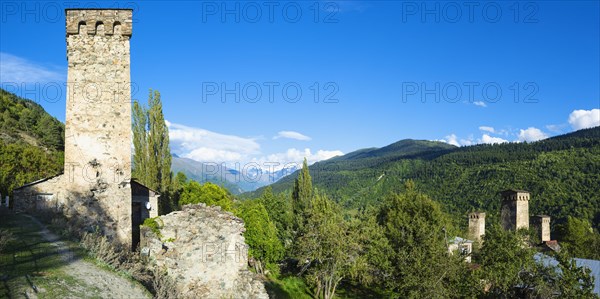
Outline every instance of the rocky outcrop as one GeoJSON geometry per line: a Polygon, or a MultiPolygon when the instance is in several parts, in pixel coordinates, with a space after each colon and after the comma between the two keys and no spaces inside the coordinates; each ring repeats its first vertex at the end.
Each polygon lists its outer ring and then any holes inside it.
{"type": "Polygon", "coordinates": [[[175,283],[178,291],[182,297],[193,298],[268,298],[263,282],[253,273],[247,270],[248,260],[248,248],[243,237],[244,227],[243,221],[229,212],[222,211],[219,207],[208,207],[203,204],[185,205],[182,210],[155,218],[156,226],[152,229],[148,227],[142,227],[142,254],[148,255],[149,262],[155,266],[165,270],[175,283]]]}

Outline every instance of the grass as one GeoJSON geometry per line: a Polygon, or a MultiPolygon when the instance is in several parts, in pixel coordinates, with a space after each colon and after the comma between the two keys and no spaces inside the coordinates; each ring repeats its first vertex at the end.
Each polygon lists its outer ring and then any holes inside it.
{"type": "Polygon", "coordinates": [[[64,260],[65,255],[52,243],[45,240],[39,233],[40,227],[25,215],[9,213],[3,210],[0,214],[0,230],[7,230],[12,233],[13,237],[6,245],[0,254],[0,298],[30,297],[35,296],[39,298],[53,298],[76,297],[94,298],[94,294],[99,291],[97,287],[89,285],[65,272],[63,267],[71,261],[82,258],[82,250],[71,242],[65,242],[73,254],[64,260]]]}
{"type": "Polygon", "coordinates": [[[309,288],[301,278],[294,276],[288,276],[277,279],[272,278],[265,282],[265,287],[271,299],[272,298],[278,298],[285,299],[289,298],[308,299],[312,298],[312,296],[309,288]]]}

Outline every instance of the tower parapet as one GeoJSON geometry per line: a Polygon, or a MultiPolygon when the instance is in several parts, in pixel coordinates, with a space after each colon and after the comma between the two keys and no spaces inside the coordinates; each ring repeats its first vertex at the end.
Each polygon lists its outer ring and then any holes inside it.
{"type": "Polygon", "coordinates": [[[528,191],[520,190],[511,190],[513,189],[501,192],[502,200],[501,217],[502,225],[505,229],[516,230],[522,228],[529,228],[529,214],[528,203],[530,198],[530,194],[528,191]]]}
{"type": "Polygon", "coordinates": [[[482,212],[473,212],[468,214],[469,220],[469,238],[471,238],[480,242],[482,241],[482,237],[485,233],[485,220],[486,214],[482,212]]]}
{"type": "Polygon", "coordinates": [[[66,30],[67,36],[80,34],[87,35],[103,35],[120,35],[132,37],[132,9],[66,9],[66,30]]]}

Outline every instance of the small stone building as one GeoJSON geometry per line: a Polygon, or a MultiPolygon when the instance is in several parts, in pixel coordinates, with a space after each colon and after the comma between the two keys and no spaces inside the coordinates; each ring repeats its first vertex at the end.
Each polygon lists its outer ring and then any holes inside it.
{"type": "Polygon", "coordinates": [[[24,210],[56,209],[69,217],[97,225],[104,233],[120,243],[136,246],[139,241],[139,226],[145,218],[157,215],[158,193],[131,179],[132,153],[130,55],[130,39],[132,35],[132,9],[66,9],[66,39],[68,67],[66,107],[64,174],[31,183],[14,190],[15,207],[24,210]]]}

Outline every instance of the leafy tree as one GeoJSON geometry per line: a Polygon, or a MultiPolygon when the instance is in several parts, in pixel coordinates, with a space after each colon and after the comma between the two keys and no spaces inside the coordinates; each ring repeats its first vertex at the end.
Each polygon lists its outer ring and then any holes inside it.
{"type": "Polygon", "coordinates": [[[233,207],[233,201],[230,194],[226,190],[215,184],[208,182],[202,185],[195,181],[189,181],[184,187],[180,197],[179,205],[203,203],[210,206],[220,206],[223,210],[232,211],[233,207]]]}
{"type": "Polygon", "coordinates": [[[590,222],[584,219],[568,216],[566,222],[556,226],[556,230],[558,238],[561,242],[561,246],[565,248],[575,257],[593,259],[600,259],[600,234],[592,228],[590,222]]]}
{"type": "Polygon", "coordinates": [[[294,187],[292,193],[292,205],[294,218],[293,221],[293,229],[296,234],[301,231],[302,231],[307,217],[307,213],[313,194],[312,179],[310,175],[306,158],[303,160],[303,166],[294,182],[294,187]]]}
{"type": "Polygon", "coordinates": [[[389,298],[429,298],[463,296],[456,293],[455,285],[458,273],[464,269],[462,258],[458,255],[449,256],[445,238],[445,231],[449,229],[450,223],[438,204],[425,195],[416,190],[412,181],[407,181],[405,193],[391,195],[386,198],[378,214],[378,224],[386,239],[371,245],[371,261],[378,270],[379,279],[389,298]]]}
{"type": "Polygon", "coordinates": [[[262,196],[258,200],[263,204],[269,214],[269,218],[273,221],[277,228],[278,237],[285,246],[286,247],[290,247],[292,235],[291,233],[292,211],[289,199],[282,194],[274,195],[270,186],[269,186],[264,189],[262,196]]]}
{"type": "Polygon", "coordinates": [[[244,232],[245,240],[249,247],[249,253],[254,259],[254,265],[257,273],[266,274],[265,268],[273,270],[278,274],[278,267],[275,263],[283,258],[284,252],[283,246],[277,235],[277,229],[266,210],[261,201],[255,200],[247,200],[241,206],[239,216],[244,220],[246,231],[244,232]]]}
{"type": "Polygon", "coordinates": [[[496,225],[494,225],[486,231],[480,253],[480,262],[483,268],[484,278],[489,285],[489,290],[488,295],[505,298],[516,297],[519,293],[517,287],[523,286],[526,275],[531,270],[534,265],[533,252],[530,248],[526,246],[525,240],[526,232],[521,230],[517,232],[505,230],[496,225]]]}
{"type": "Polygon", "coordinates": [[[577,266],[574,260],[570,258],[568,253],[562,252],[554,254],[554,258],[537,253],[533,249],[526,246],[527,232],[522,230],[516,232],[504,230],[495,225],[486,231],[478,262],[482,265],[481,277],[487,286],[487,291],[481,287],[479,297],[495,298],[597,298],[593,293],[593,279],[590,275],[589,269],[577,266]]]}
{"type": "Polygon", "coordinates": [[[340,281],[351,273],[357,260],[358,246],[356,239],[347,222],[343,219],[341,209],[336,203],[329,199],[326,195],[318,193],[311,198],[311,203],[307,210],[307,216],[305,226],[298,240],[296,256],[300,265],[308,273],[307,278],[309,283],[315,287],[315,298],[322,297],[326,299],[333,298],[340,281]]]}
{"type": "Polygon", "coordinates": [[[134,101],[133,108],[133,121],[132,128],[133,132],[134,154],[134,166],[132,176],[140,180],[145,185],[162,193],[159,210],[161,214],[171,209],[169,197],[169,189],[171,181],[171,157],[169,143],[168,129],[165,122],[162,107],[161,97],[159,92],[150,90],[148,101],[148,108],[143,107],[138,101],[134,101]]]}

